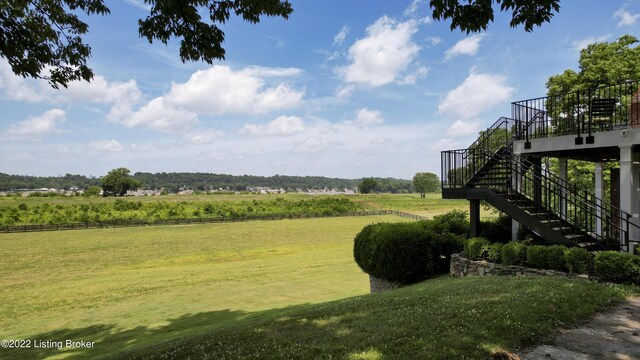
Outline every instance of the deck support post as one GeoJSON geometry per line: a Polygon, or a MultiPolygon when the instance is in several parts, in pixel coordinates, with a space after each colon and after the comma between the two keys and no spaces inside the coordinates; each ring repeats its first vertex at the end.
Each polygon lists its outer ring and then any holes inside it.
{"type": "Polygon", "coordinates": [[[558,176],[562,181],[563,188],[562,188],[559,201],[559,210],[561,217],[561,219],[566,220],[567,218],[567,203],[566,198],[567,194],[566,193],[568,177],[568,162],[567,158],[558,158],[558,176]]]}
{"type": "Polygon", "coordinates": [[[595,162],[595,192],[596,214],[596,220],[595,218],[596,233],[599,237],[603,235],[602,227],[603,229],[602,212],[603,184],[603,162],[595,162]]]}
{"type": "Polygon", "coordinates": [[[469,199],[470,207],[470,213],[471,237],[478,237],[480,233],[480,200],[469,199]]]}
{"type": "MultiPolygon", "coordinates": [[[[630,222],[637,225],[640,224],[640,198],[638,190],[640,186],[640,161],[639,154],[634,152],[632,144],[631,145],[619,146],[620,150],[620,209],[631,214],[630,222]]],[[[640,235],[635,227],[629,227],[629,240],[638,240],[640,235]]],[[[627,246],[624,242],[625,239],[621,239],[621,246],[627,246]]],[[[625,219],[622,219],[622,224],[625,228],[625,219]]],[[[627,251],[634,250],[629,248],[627,251]]]]}

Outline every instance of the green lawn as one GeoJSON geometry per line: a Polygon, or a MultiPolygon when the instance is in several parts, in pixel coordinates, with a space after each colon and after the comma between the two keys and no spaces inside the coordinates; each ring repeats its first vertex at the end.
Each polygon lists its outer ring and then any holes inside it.
{"type": "MultiPolygon", "coordinates": [[[[261,311],[301,304],[318,303],[368,293],[368,279],[353,261],[352,248],[354,235],[366,225],[373,222],[403,220],[392,216],[272,221],[195,225],[10,234],[0,234],[0,339],[71,340],[97,341],[95,347],[77,353],[89,357],[147,345],[182,336],[192,336],[234,323],[246,317],[262,316],[261,311]]],[[[49,349],[7,351],[0,348],[0,357],[23,358],[72,355],[74,352],[49,349]]]]}
{"type": "MultiPolygon", "coordinates": [[[[619,286],[559,278],[531,277],[482,277],[452,278],[444,276],[401,289],[379,294],[361,296],[317,305],[306,305],[264,312],[261,318],[245,319],[233,325],[202,336],[181,339],[133,353],[125,354],[121,358],[222,359],[245,359],[254,358],[287,359],[488,359],[493,352],[510,352],[534,344],[561,326],[571,326],[624,299],[627,295],[640,293],[640,288],[619,286]]],[[[216,314],[200,314],[204,319],[216,314]]]]}

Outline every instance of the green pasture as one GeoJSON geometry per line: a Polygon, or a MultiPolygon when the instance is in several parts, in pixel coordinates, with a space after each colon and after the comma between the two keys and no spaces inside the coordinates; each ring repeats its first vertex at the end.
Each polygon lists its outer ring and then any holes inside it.
{"type": "Polygon", "coordinates": [[[0,339],[71,340],[96,341],[95,348],[74,351],[50,349],[0,349],[0,358],[29,358],[79,356],[90,357],[131,349],[185,336],[193,336],[236,323],[242,319],[262,316],[262,311],[302,304],[314,304],[368,293],[368,278],[353,261],[352,248],[354,235],[366,225],[375,222],[404,220],[391,216],[357,217],[232,223],[9,234],[0,234],[0,339]]]}

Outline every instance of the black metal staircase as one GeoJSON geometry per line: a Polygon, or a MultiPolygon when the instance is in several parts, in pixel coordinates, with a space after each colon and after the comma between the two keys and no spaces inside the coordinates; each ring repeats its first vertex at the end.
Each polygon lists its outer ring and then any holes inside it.
{"type": "Polygon", "coordinates": [[[540,119],[539,112],[524,121],[505,118],[501,118],[488,129],[467,149],[442,151],[442,190],[443,198],[465,198],[473,201],[484,200],[550,242],[573,246],[577,245],[593,250],[609,248],[628,250],[630,227],[638,227],[630,221],[631,215],[603,202],[594,200],[585,192],[579,191],[557,176],[542,167],[540,158],[513,155],[513,139],[528,140],[531,135],[532,124],[540,119]]]}

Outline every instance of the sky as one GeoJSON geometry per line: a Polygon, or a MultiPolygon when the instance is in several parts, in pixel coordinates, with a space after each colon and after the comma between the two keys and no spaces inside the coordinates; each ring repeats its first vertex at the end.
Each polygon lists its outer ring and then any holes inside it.
{"type": "Polygon", "coordinates": [[[91,82],[73,82],[67,89],[53,90],[46,81],[15,77],[6,61],[0,57],[0,173],[57,177],[68,173],[99,177],[116,167],[126,167],[133,172],[199,172],[223,174],[324,176],[346,178],[377,177],[412,178],[416,172],[440,173],[440,151],[468,147],[479,133],[502,116],[510,116],[510,102],[544,96],[547,78],[568,69],[578,70],[579,51],[594,42],[612,41],[625,34],[640,34],[640,0],[562,0],[560,12],[532,33],[509,27],[510,13],[498,13],[486,32],[470,34],[450,30],[448,21],[433,21],[427,0],[355,0],[291,1],[294,11],[288,20],[267,17],[255,25],[234,17],[224,26],[226,59],[212,64],[180,62],[177,41],[151,44],[138,36],[137,20],[149,14],[142,0],[115,0],[107,2],[111,15],[86,17],[90,32],[84,39],[93,48],[89,65],[96,75],[91,82]]]}

